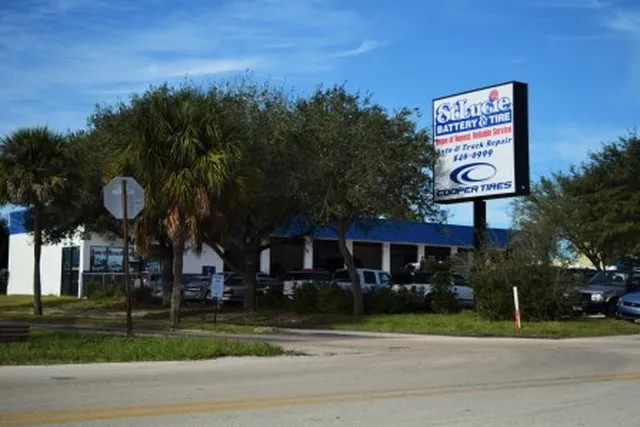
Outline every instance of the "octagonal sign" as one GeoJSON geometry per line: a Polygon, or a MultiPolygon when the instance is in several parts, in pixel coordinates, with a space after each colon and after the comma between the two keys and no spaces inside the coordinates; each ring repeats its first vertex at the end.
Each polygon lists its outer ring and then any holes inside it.
{"type": "Polygon", "coordinates": [[[123,219],[122,181],[126,181],[127,199],[127,206],[126,219],[133,219],[141,212],[144,207],[144,190],[133,177],[116,177],[103,188],[104,206],[116,219],[123,219]]]}

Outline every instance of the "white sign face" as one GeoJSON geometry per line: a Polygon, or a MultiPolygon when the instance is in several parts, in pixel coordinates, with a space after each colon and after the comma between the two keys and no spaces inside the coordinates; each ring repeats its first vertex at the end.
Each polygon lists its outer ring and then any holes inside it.
{"type": "Polygon", "coordinates": [[[224,275],[220,273],[212,274],[211,283],[211,298],[221,299],[223,297],[224,287],[224,275]]]}
{"type": "Polygon", "coordinates": [[[435,202],[449,202],[505,196],[516,193],[516,174],[514,156],[514,83],[500,85],[439,99],[433,101],[433,130],[435,147],[438,157],[435,167],[435,202]]]}

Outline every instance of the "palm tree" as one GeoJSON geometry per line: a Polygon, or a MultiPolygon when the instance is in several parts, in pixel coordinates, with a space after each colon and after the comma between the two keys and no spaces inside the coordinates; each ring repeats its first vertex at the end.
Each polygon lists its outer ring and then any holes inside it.
{"type": "Polygon", "coordinates": [[[131,171],[145,189],[145,211],[151,212],[152,217],[144,219],[149,224],[162,224],[172,244],[173,258],[173,284],[170,313],[172,326],[177,327],[180,320],[181,289],[184,253],[188,243],[196,243],[198,218],[210,214],[212,205],[211,196],[218,193],[227,176],[228,166],[233,157],[225,131],[221,125],[219,107],[214,96],[191,87],[175,89],[163,86],[146,91],[142,96],[134,97],[128,106],[120,106],[118,113],[128,115],[129,129],[127,133],[130,137],[121,147],[116,163],[118,169],[131,171]]]}
{"type": "Polygon", "coordinates": [[[0,149],[0,201],[25,207],[29,210],[29,217],[32,225],[34,258],[33,285],[34,296],[33,305],[35,315],[42,315],[40,262],[45,220],[44,214],[48,206],[55,204],[56,199],[68,197],[67,190],[74,180],[73,172],[79,165],[78,153],[74,148],[69,137],[53,131],[46,127],[33,127],[19,129],[3,138],[0,149]]]}

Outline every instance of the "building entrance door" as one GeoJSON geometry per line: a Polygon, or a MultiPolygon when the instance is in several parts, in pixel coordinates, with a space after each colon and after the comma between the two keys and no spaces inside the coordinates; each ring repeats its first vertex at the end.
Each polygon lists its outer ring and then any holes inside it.
{"type": "Polygon", "coordinates": [[[73,247],[66,247],[62,249],[62,266],[61,289],[60,294],[67,296],[78,296],[80,253],[80,246],[75,246],[73,247]]]}

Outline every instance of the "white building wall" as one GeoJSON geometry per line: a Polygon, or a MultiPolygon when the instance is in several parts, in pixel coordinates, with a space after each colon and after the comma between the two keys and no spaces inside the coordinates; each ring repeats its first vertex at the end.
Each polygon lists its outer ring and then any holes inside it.
{"type": "MultiPolygon", "coordinates": [[[[124,241],[120,238],[110,239],[96,234],[85,240],[77,238],[54,245],[42,245],[41,270],[42,295],[61,295],[62,265],[62,248],[70,246],[80,246],[80,263],[79,268],[80,272],[78,288],[81,295],[82,289],[82,272],[88,272],[90,267],[91,246],[122,246],[124,241]]],[[[30,234],[11,234],[9,242],[9,254],[8,265],[9,271],[8,294],[33,294],[33,240],[30,234]]],[[[184,274],[201,274],[203,265],[216,266],[216,271],[223,272],[223,261],[211,247],[205,245],[200,255],[190,249],[186,251],[184,257],[184,274]]]]}
{"type": "Polygon", "coordinates": [[[207,245],[203,245],[202,252],[198,255],[194,250],[187,250],[183,259],[183,270],[184,274],[202,274],[202,266],[215,266],[216,272],[221,273],[224,269],[224,265],[222,260],[214,250],[214,249],[207,245]]]}
{"type": "MultiPolygon", "coordinates": [[[[8,294],[33,294],[33,271],[34,267],[33,246],[33,239],[31,235],[26,233],[10,235],[9,243],[9,257],[8,261],[9,275],[9,279],[7,291],[8,294]]],[[[60,295],[61,291],[62,265],[62,248],[69,246],[80,245],[79,238],[54,245],[42,245],[40,272],[41,274],[42,295],[60,295]]]]}

